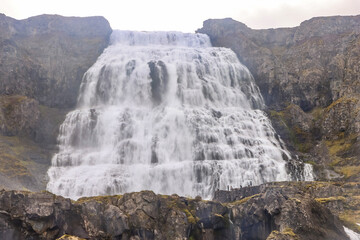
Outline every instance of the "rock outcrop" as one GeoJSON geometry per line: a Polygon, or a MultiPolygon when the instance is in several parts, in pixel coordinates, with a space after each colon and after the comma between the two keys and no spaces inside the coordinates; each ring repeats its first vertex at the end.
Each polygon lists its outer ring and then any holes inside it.
{"type": "Polygon", "coordinates": [[[33,17],[23,20],[16,20],[0,13],[0,146],[2,150],[0,154],[0,186],[12,189],[21,189],[40,190],[45,188],[46,181],[45,177],[47,169],[51,161],[51,156],[56,148],[56,142],[59,127],[69,109],[75,106],[79,88],[83,75],[107,46],[112,29],[106,19],[102,17],[89,17],[85,18],[65,17],[54,15],[44,15],[33,17]]]}
{"type": "Polygon", "coordinates": [[[74,201],[46,192],[34,193],[19,191],[0,191],[0,239],[78,239],[82,238],[91,239],[254,239],[318,239],[333,239],[339,240],[348,238],[344,231],[342,223],[325,207],[321,205],[320,201],[312,198],[299,186],[294,183],[287,186],[280,184],[262,186],[246,190],[247,195],[239,196],[239,192],[217,192],[218,195],[238,194],[234,201],[223,203],[186,198],[175,195],[169,196],[157,195],[149,191],[125,194],[121,196],[113,196],[84,198],[74,201]]]}
{"type": "MultiPolygon", "coordinates": [[[[360,233],[360,226],[356,223],[360,223],[360,184],[357,182],[343,183],[345,182],[280,182],[278,183],[269,183],[258,186],[239,188],[241,189],[234,189],[231,191],[217,191],[214,197],[214,201],[218,201],[224,203],[239,202],[243,202],[260,195],[270,190],[277,193],[286,198],[295,200],[300,205],[312,200],[316,201],[330,210],[335,216],[339,217],[344,225],[360,233]]],[[[266,203],[264,201],[264,206],[272,206],[278,204],[280,198],[266,203]]],[[[284,220],[285,223],[292,224],[293,219],[288,219],[284,220]]],[[[294,225],[290,226],[292,229],[296,229],[299,225],[293,222],[294,225]]],[[[296,216],[296,211],[292,211],[292,216],[296,216]]],[[[310,216],[310,215],[303,212],[299,214],[304,215],[310,216]]],[[[283,215],[280,215],[279,218],[287,218],[283,215]]],[[[286,204],[281,204],[282,207],[286,207],[286,204]]],[[[296,218],[301,218],[301,216],[297,216],[296,218]]],[[[310,223],[313,220],[309,220],[310,223]]]]}
{"type": "Polygon", "coordinates": [[[360,81],[359,63],[360,59],[360,15],[344,17],[340,16],[314,18],[302,23],[298,27],[260,30],[254,30],[241,23],[231,19],[207,20],[198,32],[208,34],[214,46],[229,47],[237,54],[239,58],[250,70],[254,77],[269,108],[268,112],[275,128],[284,140],[290,150],[304,160],[314,164],[319,179],[345,179],[349,181],[358,181],[360,177],[360,158],[357,150],[359,146],[359,131],[360,121],[359,117],[360,81]]]}

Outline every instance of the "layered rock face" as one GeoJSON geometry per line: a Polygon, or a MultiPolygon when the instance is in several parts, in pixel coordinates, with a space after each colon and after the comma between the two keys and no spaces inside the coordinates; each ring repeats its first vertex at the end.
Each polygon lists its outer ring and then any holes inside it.
{"type": "Polygon", "coordinates": [[[35,190],[44,189],[46,182],[45,175],[55,148],[59,125],[63,122],[65,115],[69,109],[75,106],[79,88],[84,72],[93,64],[108,44],[109,37],[112,31],[107,20],[102,17],[90,17],[86,18],[64,17],[53,15],[44,15],[18,21],[0,13],[0,146],[2,150],[0,156],[0,186],[15,189],[25,188],[35,190]]]}
{"type": "Polygon", "coordinates": [[[75,202],[46,192],[36,193],[13,191],[0,191],[0,239],[53,239],[57,238],[66,239],[86,238],[91,239],[256,239],[337,239],[348,239],[339,220],[328,209],[321,205],[321,200],[311,198],[307,189],[311,189],[316,186],[309,183],[302,185],[283,183],[245,188],[230,192],[220,191],[216,195],[223,203],[180,197],[176,195],[170,196],[157,195],[149,191],[125,194],[121,196],[117,196],[82,198],[75,202]]]}
{"type": "Polygon", "coordinates": [[[359,69],[360,55],[360,16],[343,17],[326,17],[314,18],[304,22],[299,27],[289,28],[258,30],[253,30],[242,24],[231,19],[213,20],[207,20],[198,32],[208,34],[215,46],[229,47],[236,52],[240,60],[251,70],[269,108],[269,115],[272,119],[274,126],[288,145],[289,149],[306,161],[314,163],[319,179],[340,178],[350,181],[359,180],[360,172],[359,166],[360,162],[358,149],[359,123],[360,73],[359,69]]]}

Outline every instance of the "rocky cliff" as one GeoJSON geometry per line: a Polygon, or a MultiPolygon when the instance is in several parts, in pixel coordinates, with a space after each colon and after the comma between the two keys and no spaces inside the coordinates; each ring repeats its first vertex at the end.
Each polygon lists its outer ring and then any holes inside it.
{"type": "Polygon", "coordinates": [[[228,47],[235,51],[241,61],[251,70],[269,108],[268,112],[274,126],[294,155],[298,155],[305,161],[314,164],[318,179],[343,179],[350,181],[360,181],[359,133],[360,119],[359,111],[360,87],[360,72],[359,68],[360,56],[360,15],[345,17],[338,16],[314,18],[304,22],[297,27],[276,29],[254,30],[241,23],[231,19],[207,20],[198,32],[209,34],[213,45],[217,46],[228,47]]]}
{"type": "Polygon", "coordinates": [[[112,31],[108,22],[102,17],[90,17],[86,18],[64,17],[53,15],[45,15],[33,17],[18,21],[0,13],[0,146],[2,150],[0,154],[0,186],[16,189],[23,188],[37,190],[44,189],[46,182],[45,175],[50,162],[52,153],[55,148],[59,126],[68,110],[75,106],[79,88],[83,74],[96,60],[108,43],[109,38],[112,31]]]}
{"type": "Polygon", "coordinates": [[[191,199],[175,195],[169,196],[157,195],[149,191],[125,194],[121,196],[113,196],[84,198],[74,201],[46,192],[38,193],[33,193],[21,191],[0,191],[0,239],[9,239],[77,239],[81,238],[92,239],[200,239],[206,240],[217,239],[263,239],[332,240],[349,239],[344,231],[342,222],[323,205],[335,204],[333,209],[340,209],[341,206],[346,207],[346,203],[337,202],[336,197],[345,191],[356,199],[360,193],[358,185],[336,186],[325,183],[320,189],[333,189],[329,191],[318,192],[320,183],[277,183],[234,190],[229,192],[223,191],[216,192],[216,200],[223,202],[209,201],[204,201],[200,199],[191,199]],[[315,199],[311,197],[312,190],[318,193],[315,199]]]}
{"type": "Polygon", "coordinates": [[[66,108],[73,107],[76,103],[79,87],[84,73],[94,62],[108,44],[109,36],[112,31],[106,19],[102,17],[90,17],[86,18],[64,17],[53,15],[44,15],[33,17],[20,21],[7,17],[4,15],[0,15],[0,50],[2,53],[0,59],[1,66],[0,69],[1,78],[0,87],[0,93],[8,95],[23,95],[38,100],[40,104],[50,107],[66,108]]]}
{"type": "MultiPolygon", "coordinates": [[[[214,45],[232,48],[253,74],[269,107],[267,111],[275,127],[293,154],[314,165],[318,179],[335,179],[343,182],[291,183],[277,183],[226,191],[217,191],[214,202],[175,196],[156,195],[152,192],[129,193],[122,196],[94,197],[72,201],[47,192],[35,193],[24,191],[0,191],[0,239],[171,239],[348,239],[342,225],[359,232],[360,212],[360,193],[359,110],[360,16],[344,17],[314,18],[295,28],[259,30],[252,30],[243,24],[230,19],[206,21],[199,31],[209,35],[214,45]]],[[[39,190],[44,189],[46,182],[45,176],[56,141],[59,126],[68,110],[74,106],[83,73],[89,68],[107,45],[111,31],[108,23],[103,17],[78,18],[44,15],[19,21],[0,14],[0,188],[39,190]]]]}

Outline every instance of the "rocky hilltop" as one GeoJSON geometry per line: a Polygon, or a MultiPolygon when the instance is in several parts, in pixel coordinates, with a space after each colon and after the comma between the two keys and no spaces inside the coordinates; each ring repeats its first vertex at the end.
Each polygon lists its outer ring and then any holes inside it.
{"type": "Polygon", "coordinates": [[[244,24],[230,19],[207,20],[198,32],[209,35],[214,46],[228,47],[235,51],[239,58],[250,70],[259,86],[268,107],[268,114],[272,121],[274,126],[294,155],[314,165],[318,179],[340,179],[348,181],[360,181],[360,154],[359,149],[360,111],[360,72],[359,68],[360,56],[360,15],[345,17],[339,16],[314,18],[302,23],[298,27],[260,30],[251,29],[244,24]]]}
{"type": "Polygon", "coordinates": [[[360,204],[358,198],[360,193],[358,184],[300,183],[291,183],[286,182],[262,185],[257,187],[248,187],[231,191],[220,191],[216,193],[215,201],[204,201],[198,198],[191,199],[175,195],[169,196],[157,195],[150,191],[146,191],[115,196],[83,198],[75,202],[47,192],[35,193],[20,191],[0,191],[0,239],[78,239],[82,238],[91,239],[182,239],[200,239],[207,240],[216,239],[247,240],[251,239],[286,240],[336,240],[349,239],[344,231],[343,224],[335,214],[342,209],[360,204]],[[347,202],[341,195],[345,192],[354,199],[347,202]],[[315,192],[317,193],[315,199],[310,196],[315,192]],[[331,211],[326,206],[330,207],[331,211]]]}
{"type": "Polygon", "coordinates": [[[0,149],[0,186],[16,189],[24,189],[39,190],[44,189],[46,183],[45,176],[55,146],[59,127],[68,109],[74,107],[76,103],[79,87],[84,73],[96,60],[108,43],[110,35],[112,31],[107,20],[102,17],[90,17],[86,18],[66,17],[54,15],[44,15],[33,17],[19,21],[0,13],[0,149]]]}

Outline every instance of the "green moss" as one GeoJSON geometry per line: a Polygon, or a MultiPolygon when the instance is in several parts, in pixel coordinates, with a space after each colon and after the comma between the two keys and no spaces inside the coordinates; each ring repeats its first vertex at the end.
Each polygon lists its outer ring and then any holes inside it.
{"type": "Polygon", "coordinates": [[[334,196],[336,197],[320,198],[315,198],[316,201],[322,204],[325,203],[336,201],[345,201],[346,199],[345,197],[341,196],[334,196]]]}
{"type": "Polygon", "coordinates": [[[224,204],[227,205],[238,205],[246,203],[248,201],[253,198],[260,196],[260,194],[256,194],[248,197],[246,197],[240,200],[235,201],[230,203],[224,204]]]}
{"type": "Polygon", "coordinates": [[[347,210],[347,211],[342,212],[339,216],[340,220],[344,223],[345,226],[359,233],[360,233],[360,226],[356,224],[360,222],[360,211],[347,210]]]}
{"type": "Polygon", "coordinates": [[[314,165],[318,165],[313,161],[311,161],[307,160],[309,161],[304,161],[304,163],[310,164],[314,166],[314,165]]]}
{"type": "Polygon", "coordinates": [[[360,176],[360,165],[359,167],[360,162],[358,157],[356,156],[351,157],[351,155],[349,156],[357,140],[357,134],[350,135],[346,135],[343,133],[339,133],[336,140],[329,140],[325,141],[329,154],[331,158],[331,162],[329,165],[337,172],[342,175],[347,179],[356,177],[360,176]]]}
{"type": "Polygon", "coordinates": [[[345,152],[349,150],[354,143],[354,141],[355,137],[348,137],[346,138],[342,138],[335,140],[330,141],[326,141],[326,144],[328,148],[330,155],[336,156],[337,155],[345,152]]]}
{"type": "Polygon", "coordinates": [[[224,219],[224,216],[220,214],[215,214],[213,215],[224,219]]]}
{"type": "MultiPolygon", "coordinates": [[[[6,136],[0,136],[0,171],[6,176],[10,178],[14,178],[24,176],[30,176],[29,168],[36,167],[36,163],[31,160],[28,153],[31,152],[35,152],[42,153],[41,149],[35,144],[27,139],[14,136],[10,137],[6,136]]],[[[45,153],[42,157],[46,157],[45,153]]]]}
{"type": "Polygon", "coordinates": [[[355,104],[360,100],[356,98],[342,97],[336,100],[336,101],[332,103],[325,109],[326,113],[327,113],[333,108],[339,104],[349,104],[347,103],[355,104]]]}
{"type": "Polygon", "coordinates": [[[344,175],[345,178],[349,178],[355,176],[359,176],[360,172],[360,166],[343,166],[345,167],[341,167],[335,170],[337,170],[337,171],[344,175]]]}
{"type": "Polygon", "coordinates": [[[317,182],[313,182],[309,184],[308,183],[305,187],[306,189],[315,188],[322,188],[329,184],[330,183],[318,181],[317,182]]]}
{"type": "Polygon", "coordinates": [[[81,238],[74,236],[66,234],[62,236],[61,237],[56,239],[57,240],[86,240],[83,238],[81,238]]]}
{"type": "Polygon", "coordinates": [[[291,228],[286,228],[281,232],[284,234],[292,237],[296,237],[296,235],[291,228]]]}
{"type": "Polygon", "coordinates": [[[75,201],[72,202],[74,203],[81,204],[86,202],[95,201],[101,203],[113,203],[111,202],[115,199],[120,199],[124,196],[120,195],[113,195],[111,196],[99,196],[87,197],[83,197],[75,201]]]}
{"type": "Polygon", "coordinates": [[[284,113],[283,111],[277,112],[279,111],[270,110],[269,113],[270,113],[270,117],[273,118],[284,119],[284,113]]]}
{"type": "Polygon", "coordinates": [[[14,110],[14,106],[15,106],[28,99],[26,96],[19,95],[15,95],[7,96],[4,95],[0,97],[0,104],[3,109],[5,114],[9,114],[10,113],[14,110]]]}
{"type": "Polygon", "coordinates": [[[195,203],[199,201],[205,201],[203,200],[196,200],[188,198],[187,197],[188,204],[186,205],[182,200],[181,202],[178,196],[173,196],[161,195],[162,198],[165,199],[165,202],[168,208],[183,212],[186,216],[189,224],[196,224],[199,220],[199,219],[196,215],[195,203]]]}
{"type": "Polygon", "coordinates": [[[288,198],[291,200],[296,202],[297,203],[301,203],[301,201],[299,199],[295,198],[288,198]]]}
{"type": "Polygon", "coordinates": [[[282,232],[276,231],[278,230],[273,230],[269,236],[268,235],[267,240],[280,239],[298,240],[299,238],[293,231],[291,228],[285,228],[282,232]]]}
{"type": "Polygon", "coordinates": [[[278,122],[286,132],[288,136],[291,143],[293,143],[293,144],[297,151],[306,153],[310,151],[310,150],[313,146],[313,142],[311,134],[302,130],[299,126],[291,124],[291,120],[290,120],[292,116],[290,114],[292,108],[294,108],[294,104],[290,104],[283,110],[278,112],[273,110],[269,111],[270,118],[278,122]]]}
{"type": "Polygon", "coordinates": [[[196,224],[197,220],[196,221],[196,217],[194,217],[192,213],[187,209],[183,209],[183,210],[187,217],[188,222],[192,224],[196,224]]]}
{"type": "Polygon", "coordinates": [[[309,113],[312,115],[314,122],[317,122],[321,120],[323,116],[324,112],[324,109],[322,108],[316,107],[318,108],[311,109],[313,110],[309,113]]]}

